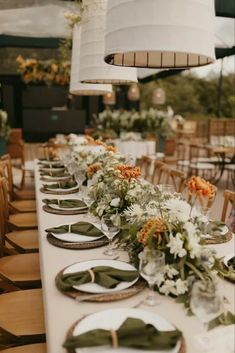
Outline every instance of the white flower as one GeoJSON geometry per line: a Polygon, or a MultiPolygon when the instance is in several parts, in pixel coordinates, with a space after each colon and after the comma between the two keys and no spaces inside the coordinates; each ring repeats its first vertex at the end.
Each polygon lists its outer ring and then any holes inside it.
{"type": "Polygon", "coordinates": [[[191,208],[189,204],[185,201],[176,198],[172,198],[172,199],[166,201],[165,203],[165,207],[170,211],[169,214],[170,219],[174,222],[174,221],[185,222],[189,220],[190,216],[190,212],[191,208]]]}
{"type": "Polygon", "coordinates": [[[6,111],[0,110],[0,115],[2,123],[6,123],[7,122],[7,118],[8,116],[6,111]]]}
{"type": "Polygon", "coordinates": [[[190,258],[194,258],[197,257],[200,249],[200,243],[199,245],[200,239],[196,234],[191,234],[191,232],[188,236],[188,249],[190,253],[190,258]]]}
{"type": "Polygon", "coordinates": [[[176,295],[175,282],[176,281],[170,280],[166,280],[164,284],[159,288],[159,291],[167,296],[171,293],[175,295],[176,295]]]}
{"type": "Polygon", "coordinates": [[[187,282],[188,281],[184,281],[180,279],[177,279],[175,285],[176,285],[176,289],[177,295],[179,295],[183,294],[188,291],[187,282]]]}
{"type": "Polygon", "coordinates": [[[129,222],[133,224],[134,223],[140,221],[144,215],[144,211],[143,210],[139,204],[132,204],[131,206],[127,208],[124,212],[124,214],[129,221],[129,222]]]}
{"type": "Polygon", "coordinates": [[[110,204],[110,206],[114,207],[118,207],[120,204],[120,198],[119,197],[114,199],[113,199],[110,204]]]}
{"type": "Polygon", "coordinates": [[[171,233],[170,236],[170,240],[168,244],[166,246],[170,248],[170,253],[175,255],[174,256],[176,259],[176,256],[181,257],[185,256],[187,252],[186,251],[183,247],[183,241],[181,239],[181,235],[182,234],[178,233],[174,237],[171,233]]]}
{"type": "Polygon", "coordinates": [[[178,269],[177,271],[174,267],[167,265],[165,267],[165,272],[167,275],[167,277],[171,279],[175,276],[179,274],[178,269]]]}

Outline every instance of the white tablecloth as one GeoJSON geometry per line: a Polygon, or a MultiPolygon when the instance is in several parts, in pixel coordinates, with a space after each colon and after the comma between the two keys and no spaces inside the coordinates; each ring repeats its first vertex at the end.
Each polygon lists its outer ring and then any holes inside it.
{"type": "Polygon", "coordinates": [[[139,141],[123,141],[119,139],[118,139],[114,141],[120,152],[125,155],[131,155],[134,159],[139,158],[144,155],[154,155],[156,151],[156,142],[154,141],[143,140],[139,141]]]}
{"type": "MultiPolygon", "coordinates": [[[[65,296],[58,291],[55,286],[55,278],[58,272],[67,266],[76,262],[94,259],[109,258],[103,254],[104,248],[100,248],[87,250],[67,250],[53,246],[47,241],[45,229],[54,226],[87,219],[86,215],[76,216],[66,216],[49,214],[42,210],[42,199],[47,198],[63,198],[66,196],[50,195],[44,194],[39,190],[42,185],[39,175],[38,168],[36,165],[35,179],[36,181],[36,188],[37,208],[39,232],[40,260],[42,283],[44,304],[46,331],[47,343],[48,349],[47,353],[66,353],[65,349],[62,348],[62,344],[69,329],[74,323],[85,315],[109,308],[132,307],[145,297],[147,293],[147,289],[141,293],[131,298],[120,301],[109,303],[79,303],[72,299],[65,296]]],[[[154,307],[141,306],[141,309],[160,314],[170,321],[183,332],[187,346],[187,353],[196,353],[193,347],[193,337],[205,332],[203,326],[196,317],[191,317],[187,316],[184,308],[181,304],[177,304],[172,298],[161,296],[161,305],[154,307]]],[[[228,308],[234,312],[234,285],[226,281],[223,281],[223,290],[230,303],[228,308]]],[[[230,241],[229,243],[213,246],[218,252],[218,256],[222,256],[233,252],[234,242],[230,241]]],[[[125,252],[120,252],[120,259],[128,262],[128,256],[125,252]]],[[[76,198],[77,194],[72,194],[65,197],[76,198]]]]}

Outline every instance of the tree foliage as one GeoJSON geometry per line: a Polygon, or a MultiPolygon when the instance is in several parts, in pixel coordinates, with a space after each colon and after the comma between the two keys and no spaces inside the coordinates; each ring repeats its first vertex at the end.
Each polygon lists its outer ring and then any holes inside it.
{"type": "MultiPolygon", "coordinates": [[[[160,87],[166,91],[166,105],[170,105],[176,114],[180,114],[185,117],[206,115],[210,116],[217,116],[218,108],[218,90],[219,78],[216,76],[210,76],[206,78],[200,78],[189,73],[184,73],[141,85],[141,104],[142,108],[147,109],[152,106],[152,97],[154,89],[160,87]]],[[[234,76],[233,74],[229,74],[223,77],[222,85],[221,104],[221,116],[231,118],[235,116],[235,99],[234,76]]]]}

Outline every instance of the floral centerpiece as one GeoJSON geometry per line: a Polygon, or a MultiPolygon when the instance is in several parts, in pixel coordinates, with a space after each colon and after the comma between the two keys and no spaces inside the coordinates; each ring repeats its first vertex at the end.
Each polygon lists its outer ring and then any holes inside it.
{"type": "Polygon", "coordinates": [[[95,130],[94,135],[96,137],[103,137],[105,134],[111,138],[119,137],[121,133],[129,132],[133,132],[140,133],[144,137],[154,134],[155,135],[160,135],[164,137],[170,137],[173,133],[170,122],[171,122],[171,118],[167,112],[162,111],[155,109],[151,108],[148,110],[143,110],[139,112],[135,111],[131,111],[115,110],[116,111],[106,110],[104,111],[97,116],[94,117],[94,126],[95,130]]]}

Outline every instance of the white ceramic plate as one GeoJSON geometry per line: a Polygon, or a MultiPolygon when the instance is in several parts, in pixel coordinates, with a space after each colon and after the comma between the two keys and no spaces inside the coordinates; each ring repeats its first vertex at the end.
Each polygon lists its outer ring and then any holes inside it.
{"type": "Polygon", "coordinates": [[[64,171],[65,169],[65,167],[57,168],[48,168],[42,167],[38,170],[46,172],[50,172],[51,170],[51,172],[56,171],[64,171]]]}
{"type": "MultiPolygon", "coordinates": [[[[67,233],[59,234],[51,233],[54,237],[60,240],[73,243],[73,242],[77,243],[78,242],[89,242],[97,240],[103,237],[105,235],[98,236],[100,237],[95,237],[87,236],[79,234],[71,233],[67,233]]],[[[96,227],[98,226],[94,224],[96,227]]],[[[60,226],[59,224],[58,227],[60,226]]]]}
{"type": "MultiPolygon", "coordinates": [[[[109,266],[118,269],[130,271],[134,271],[137,269],[130,264],[125,262],[113,260],[109,260],[103,259],[105,260],[92,260],[84,262],[80,262],[72,265],[65,270],[64,273],[65,274],[77,272],[84,271],[93,267],[102,266],[109,266]]],[[[115,287],[117,288],[113,288],[111,289],[105,288],[95,283],[88,283],[76,286],[72,287],[78,290],[90,293],[106,293],[118,291],[123,290],[132,286],[138,280],[139,276],[137,276],[137,278],[131,282],[122,282],[115,287]]]]}
{"type": "Polygon", "coordinates": [[[65,192],[65,191],[67,192],[75,190],[79,188],[77,184],[76,186],[69,188],[64,189],[66,188],[55,188],[51,189],[50,187],[43,187],[47,190],[52,191],[58,192],[56,191],[61,191],[65,192]]]}
{"type": "Polygon", "coordinates": [[[223,261],[225,266],[228,268],[228,261],[234,257],[235,256],[234,252],[233,254],[229,254],[225,256],[223,261]]]}
{"type": "Polygon", "coordinates": [[[71,177],[70,175],[66,176],[56,176],[44,175],[43,177],[47,179],[49,180],[47,181],[55,182],[55,178],[57,180],[65,180],[71,178],[71,177]]]}
{"type": "MultiPolygon", "coordinates": [[[[78,335],[82,334],[91,330],[100,329],[111,330],[109,329],[117,330],[128,317],[142,319],[146,323],[151,324],[159,330],[166,331],[175,330],[173,324],[168,321],[163,317],[157,314],[150,311],[145,311],[140,309],[128,308],[119,308],[117,309],[111,309],[103,311],[98,312],[87,316],[80,321],[74,328],[73,335],[78,335]]],[[[76,353],[141,353],[145,353],[149,352],[156,353],[178,353],[180,349],[181,344],[180,340],[173,349],[163,351],[159,350],[149,351],[131,348],[121,348],[111,349],[108,346],[98,347],[80,348],[76,349],[76,353]]]]}
{"type": "Polygon", "coordinates": [[[79,207],[73,207],[67,208],[69,207],[64,208],[66,207],[61,207],[57,204],[49,204],[51,205],[47,205],[51,208],[56,209],[54,210],[73,211],[77,211],[87,209],[87,206],[79,207]]]}

